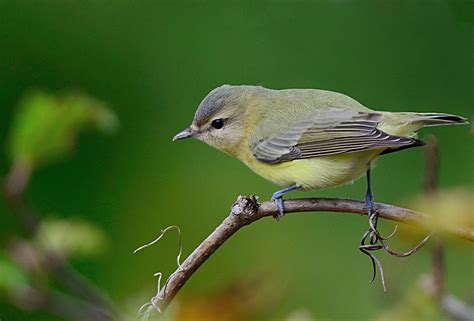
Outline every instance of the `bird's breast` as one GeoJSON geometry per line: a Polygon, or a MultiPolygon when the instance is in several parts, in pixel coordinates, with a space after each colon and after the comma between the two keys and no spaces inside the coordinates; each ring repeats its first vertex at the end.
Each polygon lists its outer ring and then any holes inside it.
{"type": "Polygon", "coordinates": [[[296,184],[300,185],[302,190],[318,190],[338,186],[352,181],[365,174],[369,164],[379,153],[379,151],[374,150],[362,152],[319,157],[289,161],[275,164],[269,164],[261,162],[254,158],[251,154],[242,161],[252,170],[264,178],[276,184],[284,187],[296,184]]]}

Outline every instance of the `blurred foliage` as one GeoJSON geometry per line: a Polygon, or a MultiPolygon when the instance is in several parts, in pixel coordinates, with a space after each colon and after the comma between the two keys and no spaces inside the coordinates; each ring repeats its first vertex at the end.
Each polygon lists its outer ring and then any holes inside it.
{"type": "Polygon", "coordinates": [[[7,295],[13,295],[29,284],[29,280],[27,274],[15,263],[11,260],[2,252],[0,255],[0,297],[7,295]]]}
{"type": "MultiPolygon", "coordinates": [[[[28,93],[21,101],[15,115],[11,129],[9,147],[11,170],[5,181],[4,187],[5,195],[15,216],[26,218],[24,223],[32,237],[21,240],[19,234],[6,244],[8,255],[0,257],[0,288],[5,296],[12,304],[27,310],[34,310],[42,306],[40,302],[45,302],[47,295],[55,291],[58,286],[48,281],[54,279],[54,269],[67,269],[61,262],[70,258],[86,257],[100,253],[104,250],[107,238],[104,232],[97,226],[83,219],[66,218],[60,219],[37,217],[36,211],[30,208],[23,195],[27,187],[32,170],[41,165],[46,165],[71,153],[80,131],[89,127],[94,127],[105,133],[112,133],[117,130],[118,120],[115,114],[101,103],[91,97],[81,94],[66,94],[57,96],[38,91],[28,93]],[[39,288],[29,287],[28,280],[39,288]],[[39,220],[39,227],[35,222],[39,220]]],[[[54,305],[54,302],[46,302],[45,307],[54,305]]]]}
{"type": "Polygon", "coordinates": [[[171,321],[250,321],[259,319],[259,316],[267,314],[273,310],[278,302],[282,299],[283,293],[280,285],[264,274],[251,276],[251,273],[245,277],[240,279],[233,280],[233,282],[225,287],[209,293],[201,294],[186,298],[178,303],[171,321]]]}
{"type": "Polygon", "coordinates": [[[428,195],[420,196],[410,202],[409,203],[410,208],[424,213],[428,213],[430,217],[430,223],[433,229],[441,230],[441,231],[447,227],[459,227],[474,228],[474,189],[471,187],[457,187],[455,188],[439,190],[435,195],[428,195]]]}
{"type": "Polygon", "coordinates": [[[71,218],[67,219],[58,219],[48,218],[42,220],[41,224],[36,236],[36,242],[41,248],[47,251],[52,251],[63,256],[75,258],[87,257],[103,253],[107,244],[107,238],[103,231],[95,225],[84,220],[71,218]]]}
{"type": "Polygon", "coordinates": [[[94,127],[105,133],[114,133],[118,127],[118,121],[114,113],[109,110],[104,104],[88,96],[79,94],[68,94],[57,96],[38,91],[27,94],[22,100],[18,107],[11,129],[9,155],[12,162],[28,165],[34,167],[59,159],[70,153],[80,131],[88,127],[94,127]]]}
{"type": "MultiPolygon", "coordinates": [[[[316,321],[316,319],[312,316],[310,312],[304,309],[300,309],[292,312],[283,320],[286,321],[316,321]]],[[[324,321],[323,319],[319,319],[318,321],[324,321]]]]}
{"type": "Polygon", "coordinates": [[[406,290],[405,297],[391,307],[381,313],[374,321],[431,321],[439,320],[439,309],[432,297],[429,296],[419,283],[417,283],[411,288],[406,290]]]}

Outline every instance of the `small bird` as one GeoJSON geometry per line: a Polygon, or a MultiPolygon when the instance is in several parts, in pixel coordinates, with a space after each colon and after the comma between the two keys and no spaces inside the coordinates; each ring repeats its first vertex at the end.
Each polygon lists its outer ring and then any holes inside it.
{"type": "Polygon", "coordinates": [[[369,228],[362,238],[359,249],[371,258],[373,269],[372,282],[375,278],[377,265],[381,274],[382,284],[386,292],[381,262],[369,252],[382,249],[394,256],[409,256],[427,242],[428,237],[413,250],[405,253],[398,253],[389,249],[385,242],[389,238],[381,236],[377,228],[378,213],[373,210],[373,197],[370,178],[371,166],[379,155],[425,145],[416,136],[416,131],[422,127],[468,123],[466,119],[460,116],[443,113],[392,112],[371,110],[352,98],[340,93],[316,89],[296,89],[274,90],[258,86],[243,85],[239,86],[223,85],[211,91],[199,105],[191,125],[174,136],[173,141],[192,137],[202,141],[240,160],[259,175],[284,188],[275,192],[272,197],[279,210],[278,219],[284,215],[283,195],[297,189],[305,191],[326,189],[347,183],[357,179],[366,173],[367,177],[367,188],[365,199],[369,220],[369,228]]]}
{"type": "Polygon", "coordinates": [[[191,125],[174,136],[173,141],[192,137],[202,141],[240,160],[255,172],[270,181],[285,188],[274,193],[272,199],[277,203],[281,217],[284,213],[283,194],[296,189],[305,191],[329,188],[350,182],[355,180],[370,170],[370,165],[380,155],[413,147],[425,145],[416,136],[415,131],[423,127],[439,125],[464,124],[468,121],[460,116],[442,113],[388,112],[371,110],[350,97],[340,93],[315,89],[296,89],[274,90],[258,86],[239,86],[223,85],[211,91],[199,105],[191,125]]]}

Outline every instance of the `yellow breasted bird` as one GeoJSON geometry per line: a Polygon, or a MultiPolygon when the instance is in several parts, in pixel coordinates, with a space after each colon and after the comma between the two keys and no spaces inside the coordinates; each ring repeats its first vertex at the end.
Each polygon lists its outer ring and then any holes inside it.
{"type": "Polygon", "coordinates": [[[371,162],[380,155],[416,146],[422,146],[423,142],[417,139],[415,131],[423,127],[441,125],[464,124],[468,121],[460,116],[442,113],[388,112],[371,110],[350,97],[340,93],[314,89],[296,89],[274,90],[256,86],[237,86],[223,85],[211,91],[199,105],[191,125],[176,135],[172,140],[177,140],[192,137],[202,141],[237,158],[261,176],[285,188],[273,195],[282,216],[284,212],[282,195],[294,189],[309,190],[317,190],[337,186],[357,179],[369,170],[371,162]]]}
{"type": "Polygon", "coordinates": [[[375,278],[377,265],[380,271],[383,288],[386,292],[381,262],[369,252],[382,249],[394,256],[408,256],[412,254],[426,242],[428,237],[414,249],[405,253],[397,253],[389,248],[377,229],[378,214],[373,209],[373,197],[370,178],[370,165],[379,155],[423,145],[423,141],[417,140],[415,131],[423,127],[468,123],[466,119],[460,116],[443,113],[392,112],[376,111],[369,109],[350,97],[340,93],[314,89],[296,89],[274,90],[256,86],[236,86],[224,85],[211,91],[200,104],[190,126],[174,136],[173,141],[191,137],[202,141],[239,159],[259,175],[285,188],[274,193],[272,197],[279,209],[280,217],[284,215],[283,194],[296,189],[307,190],[317,190],[336,186],[355,180],[367,172],[367,190],[365,198],[369,220],[369,228],[362,238],[359,249],[371,259],[373,270],[372,282],[375,278]]]}

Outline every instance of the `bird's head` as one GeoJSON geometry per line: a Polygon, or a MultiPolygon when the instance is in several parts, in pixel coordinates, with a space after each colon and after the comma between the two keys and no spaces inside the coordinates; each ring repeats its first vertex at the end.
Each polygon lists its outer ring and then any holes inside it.
{"type": "Polygon", "coordinates": [[[254,86],[237,86],[223,85],[211,91],[203,100],[198,107],[191,125],[174,136],[173,141],[179,140],[192,137],[205,142],[211,146],[235,156],[244,138],[248,132],[250,124],[247,112],[247,107],[251,104],[252,98],[262,88],[254,86]]]}

